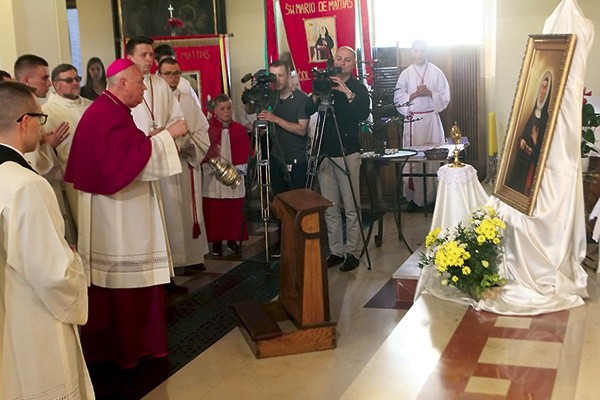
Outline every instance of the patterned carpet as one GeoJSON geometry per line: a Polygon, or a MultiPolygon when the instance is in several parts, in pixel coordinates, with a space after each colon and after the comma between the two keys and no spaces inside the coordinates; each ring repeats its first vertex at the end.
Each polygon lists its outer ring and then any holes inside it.
{"type": "Polygon", "coordinates": [[[233,303],[247,299],[251,299],[263,302],[271,301],[279,292],[279,269],[277,263],[272,271],[262,262],[256,260],[264,260],[264,253],[241,264],[194,293],[187,296],[180,301],[168,308],[167,320],[169,347],[169,375],[174,373],[234,328],[237,324],[237,319],[232,308],[233,303]]]}

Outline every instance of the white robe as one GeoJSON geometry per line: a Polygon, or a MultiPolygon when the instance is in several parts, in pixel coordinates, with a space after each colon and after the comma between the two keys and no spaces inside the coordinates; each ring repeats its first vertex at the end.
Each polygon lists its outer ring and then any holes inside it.
{"type": "Polygon", "coordinates": [[[180,155],[182,170],[180,178],[181,184],[181,203],[184,233],[185,257],[184,265],[192,265],[204,262],[204,255],[209,252],[202,208],[202,172],[200,164],[206,153],[210,144],[208,133],[209,123],[197,103],[192,96],[177,89],[174,93],[178,99],[185,118],[189,133],[185,137],[177,139],[177,144],[182,151],[180,155]],[[200,226],[200,236],[194,239],[192,235],[194,212],[200,226]],[[190,140],[189,135],[193,136],[202,145],[200,149],[190,140]],[[194,193],[192,194],[191,177],[192,172],[194,181],[194,193]],[[192,195],[197,209],[193,209],[192,195]]]}
{"type": "Polygon", "coordinates": [[[5,162],[0,167],[0,264],[2,270],[0,274],[0,399],[94,399],[94,394],[81,349],[77,327],[87,321],[87,285],[80,257],[70,249],[64,238],[64,225],[54,193],[46,180],[13,162],[5,162]]]}
{"type": "MultiPolygon", "coordinates": [[[[137,127],[147,134],[156,127],[166,127],[177,120],[185,118],[177,100],[172,91],[164,79],[155,75],[147,74],[144,79],[147,88],[144,94],[144,102],[132,109],[132,114],[137,127]]],[[[161,200],[167,227],[169,245],[171,250],[170,254],[174,265],[184,265],[185,259],[183,213],[181,206],[182,200],[180,175],[171,175],[160,180],[159,182],[162,198],[161,200]]]]}
{"type": "Polygon", "coordinates": [[[152,154],[148,163],[140,175],[126,187],[113,195],[102,195],[79,192],[79,253],[82,257],[85,268],[90,270],[91,284],[107,288],[129,288],[144,287],[167,283],[170,281],[171,267],[166,231],[162,218],[160,189],[156,183],[158,179],[180,173],[181,167],[176,146],[168,131],[164,130],[152,138],[152,154]]]}
{"type": "MultiPolygon", "coordinates": [[[[447,79],[441,70],[432,63],[428,62],[422,66],[412,65],[403,70],[398,79],[394,96],[394,104],[400,105],[408,102],[410,94],[415,92],[418,85],[426,85],[432,93],[432,97],[418,97],[412,100],[412,105],[405,107],[398,107],[398,111],[403,115],[407,116],[414,112],[414,118],[423,118],[414,122],[404,122],[403,147],[417,146],[426,143],[439,143],[444,141],[445,136],[439,113],[446,108],[450,100],[450,91],[447,79]]],[[[424,205],[423,187],[421,177],[412,178],[414,190],[408,189],[408,179],[405,177],[404,193],[405,197],[419,205],[424,205]]],[[[434,178],[427,178],[427,200],[433,203],[436,185],[434,178]]],[[[421,172],[421,166],[407,163],[404,171],[421,172]]],[[[436,166],[432,166],[427,172],[434,173],[436,166]]]]}
{"type": "Polygon", "coordinates": [[[63,177],[74,134],[77,126],[82,115],[92,102],[91,100],[81,97],[75,100],[68,99],[60,96],[55,93],[50,93],[47,101],[42,107],[42,111],[48,115],[48,120],[44,126],[47,131],[54,131],[63,121],[69,124],[68,136],[56,147],[56,156],[55,161],[58,174],[57,179],[61,188],[66,195],[69,207],[66,211],[67,217],[72,217],[76,229],[77,227],[77,192],[70,183],[64,182],[63,177]]]}
{"type": "Polygon", "coordinates": [[[23,156],[36,172],[37,172],[47,180],[51,186],[56,196],[61,214],[65,223],[67,241],[71,244],[77,244],[77,237],[74,219],[68,205],[66,194],[63,190],[63,171],[61,171],[59,160],[55,151],[50,144],[42,142],[37,144],[37,148],[32,152],[27,153],[23,156]]]}

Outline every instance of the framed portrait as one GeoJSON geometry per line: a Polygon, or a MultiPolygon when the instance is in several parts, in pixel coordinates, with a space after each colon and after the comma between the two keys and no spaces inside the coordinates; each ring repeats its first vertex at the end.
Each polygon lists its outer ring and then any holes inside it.
{"type": "Polygon", "coordinates": [[[201,84],[200,71],[183,71],[181,77],[182,79],[186,79],[190,84],[192,89],[195,93],[199,99],[202,99],[202,91],[201,84]]]}
{"type": "Polygon", "coordinates": [[[121,38],[129,38],[137,36],[188,36],[208,34],[226,33],[224,5],[224,0],[113,0],[113,6],[119,18],[119,27],[121,38]]]}
{"type": "Polygon", "coordinates": [[[533,35],[529,36],[513,103],[506,135],[497,179],[493,195],[523,213],[532,215],[540,187],[541,181],[568,75],[576,42],[576,36],[571,34],[559,35],[533,35]]]}
{"type": "Polygon", "coordinates": [[[310,18],[304,20],[304,24],[307,43],[308,59],[310,63],[323,63],[330,59],[332,59],[337,49],[336,16],[331,16],[329,17],[310,18]]]}

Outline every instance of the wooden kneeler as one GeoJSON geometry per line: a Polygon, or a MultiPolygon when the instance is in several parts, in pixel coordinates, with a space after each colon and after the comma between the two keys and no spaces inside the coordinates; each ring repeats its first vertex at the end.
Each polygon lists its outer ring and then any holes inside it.
{"type": "Polygon", "coordinates": [[[280,279],[280,292],[277,300],[267,303],[261,303],[254,301],[245,301],[234,304],[234,309],[238,317],[240,329],[257,358],[263,358],[331,349],[336,347],[336,323],[330,320],[328,285],[325,250],[326,236],[324,212],[332,203],[310,189],[298,189],[278,194],[273,201],[274,214],[282,220],[280,279]],[[284,323],[291,320],[292,324],[284,323]]]}

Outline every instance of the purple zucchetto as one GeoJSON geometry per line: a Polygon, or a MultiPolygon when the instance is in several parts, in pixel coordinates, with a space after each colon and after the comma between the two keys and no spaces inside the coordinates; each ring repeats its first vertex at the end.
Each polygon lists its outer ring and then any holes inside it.
{"type": "Polygon", "coordinates": [[[116,59],[114,62],[109,65],[106,71],[106,78],[111,77],[131,66],[135,65],[136,64],[132,61],[128,59],[124,58],[119,58],[121,59],[116,59]]]}

